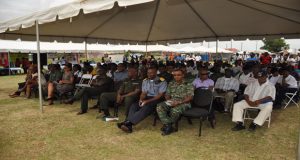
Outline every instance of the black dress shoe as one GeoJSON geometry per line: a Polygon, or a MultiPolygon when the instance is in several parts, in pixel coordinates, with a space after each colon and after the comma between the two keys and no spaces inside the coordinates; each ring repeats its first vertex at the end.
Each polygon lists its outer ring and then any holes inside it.
{"type": "Polygon", "coordinates": [[[173,129],[172,124],[168,124],[168,126],[167,124],[164,131],[162,131],[162,136],[170,135],[174,130],[174,127],[173,129]]]}
{"type": "Polygon", "coordinates": [[[132,125],[128,124],[124,123],[126,124],[121,125],[121,130],[127,133],[132,133],[132,125]]]}
{"type": "Polygon", "coordinates": [[[77,115],[81,115],[87,113],[86,111],[81,111],[77,113],[77,115]]]}
{"type": "Polygon", "coordinates": [[[89,109],[98,109],[99,107],[97,104],[92,107],[89,109]]]}
{"type": "Polygon", "coordinates": [[[248,131],[253,132],[256,130],[256,126],[258,126],[256,124],[252,122],[249,127],[248,130],[248,131]]]}
{"type": "Polygon", "coordinates": [[[245,129],[245,125],[244,127],[242,124],[238,124],[230,130],[235,131],[239,131],[245,129]]]}
{"type": "Polygon", "coordinates": [[[166,129],[166,125],[164,124],[160,130],[163,131],[167,130],[166,129]]]}
{"type": "Polygon", "coordinates": [[[126,123],[124,122],[120,122],[122,123],[117,123],[117,126],[120,130],[122,128],[120,127],[126,123]]]}
{"type": "Polygon", "coordinates": [[[65,104],[73,104],[74,100],[73,102],[73,99],[67,99],[69,100],[65,100],[64,103],[65,104]]]}

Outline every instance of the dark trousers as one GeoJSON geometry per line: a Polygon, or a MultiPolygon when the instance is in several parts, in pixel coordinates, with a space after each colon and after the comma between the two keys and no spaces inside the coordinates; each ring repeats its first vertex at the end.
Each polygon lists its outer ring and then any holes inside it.
{"type": "MultiPolygon", "coordinates": [[[[100,110],[106,111],[106,112],[109,116],[109,112],[108,110],[110,105],[115,105],[116,100],[117,96],[117,92],[106,92],[102,94],[101,93],[100,100],[100,110]]],[[[138,101],[138,96],[136,95],[131,95],[133,96],[129,96],[125,97],[123,103],[126,110],[125,111],[125,116],[128,116],[130,106],[135,102],[138,101]]],[[[118,105],[120,105],[119,103],[118,105]]]]}
{"type": "MultiPolygon", "coordinates": [[[[135,103],[131,105],[127,119],[129,121],[133,124],[135,125],[137,124],[153,113],[156,109],[156,105],[164,100],[162,97],[161,99],[154,101],[151,102],[142,107],[140,107],[138,103],[135,103]]],[[[148,97],[145,99],[150,99],[154,97],[148,97]]]]}
{"type": "Polygon", "coordinates": [[[77,93],[73,98],[74,100],[82,98],[81,99],[81,109],[84,113],[85,112],[88,110],[88,102],[89,98],[96,96],[100,96],[103,91],[104,90],[98,89],[100,88],[89,87],[85,87],[78,92],[77,93]]]}
{"type": "MultiPolygon", "coordinates": [[[[290,88],[280,87],[276,87],[276,94],[275,103],[273,104],[277,105],[281,105],[283,100],[285,99],[285,94],[288,93],[293,93],[297,91],[299,89],[295,88],[290,88]]],[[[298,94],[294,97],[297,101],[299,97],[298,94]]]]}

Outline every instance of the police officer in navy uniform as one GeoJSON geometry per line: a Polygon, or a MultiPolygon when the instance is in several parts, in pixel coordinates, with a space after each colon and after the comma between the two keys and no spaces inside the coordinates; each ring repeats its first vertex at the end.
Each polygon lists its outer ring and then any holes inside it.
{"type": "Polygon", "coordinates": [[[120,123],[117,124],[118,128],[122,129],[124,132],[131,133],[132,131],[132,126],[137,124],[150,115],[156,110],[156,105],[161,102],[164,101],[164,95],[166,91],[167,87],[167,83],[164,78],[160,77],[157,76],[157,68],[153,67],[149,67],[147,71],[147,78],[143,80],[142,87],[142,92],[140,96],[139,102],[134,104],[130,107],[130,110],[128,116],[124,122],[120,123]]]}

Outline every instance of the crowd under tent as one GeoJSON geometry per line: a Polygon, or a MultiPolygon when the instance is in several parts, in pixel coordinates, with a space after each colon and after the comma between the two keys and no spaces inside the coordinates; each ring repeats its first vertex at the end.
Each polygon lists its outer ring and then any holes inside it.
{"type": "MultiPolygon", "coordinates": [[[[283,37],[287,39],[300,37],[300,5],[299,0],[119,0],[115,1],[109,0],[82,0],[48,9],[0,23],[0,39],[8,39],[37,40],[37,54],[39,60],[40,46],[39,41],[78,42],[85,42],[85,50],[87,50],[87,43],[107,43],[114,44],[118,43],[129,44],[168,44],[182,42],[180,43],[207,41],[217,41],[216,48],[218,48],[218,40],[236,40],[272,38],[279,38],[283,37]]],[[[40,105],[42,111],[41,89],[40,91],[40,105]]]]}

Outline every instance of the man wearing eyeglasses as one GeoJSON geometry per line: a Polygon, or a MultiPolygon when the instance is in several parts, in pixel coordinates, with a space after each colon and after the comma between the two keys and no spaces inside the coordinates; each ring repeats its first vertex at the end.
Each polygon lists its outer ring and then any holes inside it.
{"type": "Polygon", "coordinates": [[[208,89],[212,90],[214,86],[214,81],[210,79],[209,80],[208,74],[209,74],[207,69],[205,68],[201,68],[199,71],[199,77],[194,80],[193,83],[192,83],[195,89],[200,88],[208,89]]]}

